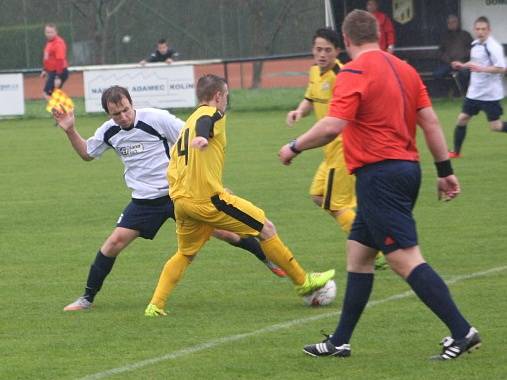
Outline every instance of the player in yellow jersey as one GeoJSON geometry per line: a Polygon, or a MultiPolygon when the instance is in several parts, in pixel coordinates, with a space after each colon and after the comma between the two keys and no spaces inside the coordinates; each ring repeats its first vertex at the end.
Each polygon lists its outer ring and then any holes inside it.
{"type": "Polygon", "coordinates": [[[226,119],[225,114],[228,96],[228,87],[224,79],[214,75],[205,75],[199,79],[196,90],[199,106],[189,118],[180,133],[179,139],[171,151],[171,160],[168,171],[170,197],[174,201],[178,243],[178,250],[166,263],[151,301],[144,312],[146,316],[167,315],[164,309],[168,297],[197,253],[209,238],[215,229],[233,232],[241,236],[254,236],[259,238],[261,246],[267,258],[282,268],[295,285],[296,292],[300,295],[305,295],[325,285],[334,275],[334,269],[321,273],[307,273],[299,264],[278,236],[274,224],[266,218],[264,211],[248,201],[226,191],[223,186],[222,179],[226,142],[226,119]]]}
{"type": "MultiPolygon", "coordinates": [[[[342,137],[340,136],[324,147],[324,159],[318,168],[310,188],[310,195],[313,201],[329,213],[338,223],[344,232],[349,233],[355,218],[356,199],[355,194],[355,176],[349,174],[344,161],[342,137]]],[[[331,29],[322,28],[317,30],[313,38],[313,45],[312,52],[315,63],[309,71],[309,81],[304,98],[295,110],[290,111],[287,115],[287,125],[292,126],[302,118],[308,115],[313,108],[317,120],[326,116],[328,111],[328,103],[332,97],[336,76],[343,65],[338,59],[340,40],[339,35],[331,29]]],[[[382,269],[386,267],[383,256],[379,255],[376,265],[376,269],[382,269]]]]}

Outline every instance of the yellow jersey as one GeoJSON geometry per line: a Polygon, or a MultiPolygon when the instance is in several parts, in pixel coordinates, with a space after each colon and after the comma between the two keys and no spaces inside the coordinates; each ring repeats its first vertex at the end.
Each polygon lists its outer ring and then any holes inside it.
{"type": "Polygon", "coordinates": [[[226,136],[225,125],[226,116],[216,108],[206,105],[200,105],[188,119],[180,133],[179,139],[172,149],[170,162],[168,170],[169,191],[170,197],[174,200],[184,197],[199,201],[209,201],[212,196],[223,192],[222,177],[225,156],[226,136]],[[196,126],[201,118],[211,118],[211,127],[208,139],[208,146],[202,150],[190,147],[191,142],[197,135],[196,126]]]}
{"type": "MultiPolygon", "coordinates": [[[[336,78],[336,76],[343,65],[337,58],[334,67],[325,72],[321,72],[319,65],[314,65],[310,68],[309,75],[309,81],[304,98],[312,102],[315,115],[318,120],[326,116],[328,112],[328,106],[333,94],[333,90],[336,78]]],[[[329,166],[336,166],[337,164],[336,158],[343,155],[342,139],[341,135],[325,146],[323,148],[325,160],[329,166]]]]}

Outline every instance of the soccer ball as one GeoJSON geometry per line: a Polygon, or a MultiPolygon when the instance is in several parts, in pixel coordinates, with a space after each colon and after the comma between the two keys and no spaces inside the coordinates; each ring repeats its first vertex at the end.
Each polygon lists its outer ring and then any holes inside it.
{"type": "Polygon", "coordinates": [[[129,35],[125,35],[122,37],[122,41],[125,45],[126,44],[130,43],[131,39],[131,36],[129,35]]]}
{"type": "Polygon", "coordinates": [[[336,284],[334,280],[329,280],[324,286],[309,294],[303,297],[304,304],[308,306],[323,306],[328,305],[333,302],[336,297],[336,284]]]}

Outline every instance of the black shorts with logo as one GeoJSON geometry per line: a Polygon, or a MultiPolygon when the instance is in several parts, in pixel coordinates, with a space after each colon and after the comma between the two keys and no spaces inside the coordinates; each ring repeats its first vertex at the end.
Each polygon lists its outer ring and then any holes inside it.
{"type": "Polygon", "coordinates": [[[421,179],[421,173],[419,163],[414,161],[396,160],[387,160],[364,166],[356,171],[356,193],[358,202],[357,213],[348,240],[353,240],[387,254],[396,250],[413,247],[418,244],[416,224],[412,214],[418,195],[421,179]]]}
{"type": "Polygon", "coordinates": [[[158,231],[167,219],[171,218],[175,221],[174,208],[173,202],[168,195],[163,197],[154,199],[133,199],[126,207],[120,216],[117,223],[117,227],[121,227],[139,231],[140,237],[152,240],[156,235],[158,231]]]}

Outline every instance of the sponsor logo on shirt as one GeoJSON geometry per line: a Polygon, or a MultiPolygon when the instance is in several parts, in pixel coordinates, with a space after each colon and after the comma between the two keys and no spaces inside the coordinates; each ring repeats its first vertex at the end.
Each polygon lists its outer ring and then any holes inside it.
{"type": "Polygon", "coordinates": [[[330,84],[328,82],[324,82],[323,84],[322,82],[321,89],[323,91],[328,91],[330,88],[330,84]]]}
{"type": "Polygon", "coordinates": [[[144,152],[144,145],[141,143],[131,145],[127,146],[119,146],[117,149],[120,155],[125,156],[130,156],[144,152]]]}

